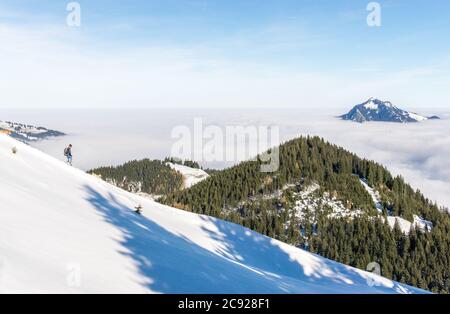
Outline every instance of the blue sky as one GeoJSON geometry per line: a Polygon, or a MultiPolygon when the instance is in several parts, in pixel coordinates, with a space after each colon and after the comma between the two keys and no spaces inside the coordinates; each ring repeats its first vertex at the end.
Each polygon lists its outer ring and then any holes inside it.
{"type": "Polygon", "coordinates": [[[376,96],[407,104],[412,107],[429,106],[425,101],[432,100],[433,107],[448,107],[450,103],[448,88],[450,73],[450,1],[391,0],[381,1],[381,27],[369,27],[366,22],[368,1],[350,0],[226,0],[139,0],[126,1],[100,0],[78,1],[81,6],[81,28],[70,28],[64,23],[68,12],[64,9],[69,1],[0,0],[0,33],[3,43],[0,54],[17,78],[17,82],[8,82],[11,88],[0,105],[30,106],[26,97],[17,97],[17,91],[30,88],[37,106],[56,106],[67,100],[67,106],[122,106],[122,101],[131,106],[305,106],[345,105],[376,96]],[[38,61],[39,67],[33,70],[36,62],[14,68],[10,65],[25,59],[38,61]],[[156,91],[142,85],[142,79],[151,82],[156,91]],[[105,82],[115,77],[120,81],[126,81],[125,88],[117,82],[105,82]],[[69,74],[70,78],[61,80],[61,72],[69,74]],[[73,65],[64,70],[64,59],[73,65]],[[58,91],[48,96],[48,91],[53,89],[58,91]],[[110,97],[100,96],[109,90],[110,97]],[[27,71],[33,71],[33,75],[26,75],[27,71]],[[157,71],[158,76],[148,73],[157,71]]]}

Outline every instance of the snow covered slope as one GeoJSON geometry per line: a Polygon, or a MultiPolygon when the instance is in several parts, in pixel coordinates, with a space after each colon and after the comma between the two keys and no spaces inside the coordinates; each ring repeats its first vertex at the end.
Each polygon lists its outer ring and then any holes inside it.
{"type": "MultiPolygon", "coordinates": [[[[387,218],[389,226],[390,225],[392,229],[397,223],[403,233],[409,234],[411,227],[417,228],[423,232],[431,231],[433,227],[433,223],[422,218],[416,215],[413,215],[414,221],[412,223],[405,219],[398,216],[390,216],[390,212],[387,218]]],[[[381,214],[383,210],[383,206],[380,197],[379,192],[375,190],[369,186],[366,180],[360,179],[361,184],[363,185],[366,190],[371,196],[374,203],[379,214],[381,214]]]]}
{"type": "Polygon", "coordinates": [[[379,192],[374,190],[374,189],[369,186],[367,180],[359,178],[360,181],[363,186],[369,194],[371,197],[374,203],[376,208],[379,213],[382,213],[383,209],[383,205],[382,205],[380,197],[379,192]]]}
{"type": "Polygon", "coordinates": [[[201,169],[197,169],[189,167],[182,165],[172,163],[168,162],[170,163],[167,163],[171,168],[179,172],[183,175],[184,179],[184,186],[185,188],[189,188],[194,185],[204,180],[210,176],[207,173],[201,169]]]}
{"type": "Polygon", "coordinates": [[[93,176],[88,175],[7,136],[0,135],[0,292],[7,293],[252,293],[418,293],[422,291],[328,260],[266,237],[234,224],[168,207],[119,189],[93,176]],[[136,215],[132,209],[142,204],[143,216],[136,215]],[[11,147],[17,147],[17,154],[11,154],[11,147]]]}
{"type": "Polygon", "coordinates": [[[417,228],[423,232],[430,231],[432,230],[433,226],[432,222],[426,220],[416,215],[413,215],[414,221],[413,223],[409,222],[409,221],[397,216],[389,216],[387,217],[388,221],[388,223],[393,229],[397,223],[400,229],[403,233],[408,234],[410,231],[412,226],[415,228],[417,228]]]}

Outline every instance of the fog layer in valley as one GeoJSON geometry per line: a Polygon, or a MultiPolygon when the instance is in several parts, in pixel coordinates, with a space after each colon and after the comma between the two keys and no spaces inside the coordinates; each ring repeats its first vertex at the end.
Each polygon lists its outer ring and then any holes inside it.
{"type": "MultiPolygon", "coordinates": [[[[74,165],[85,170],[104,165],[117,165],[132,159],[153,158],[159,159],[170,155],[175,139],[171,138],[172,129],[181,125],[192,129],[194,125],[194,118],[202,118],[204,126],[215,125],[223,129],[231,125],[256,126],[278,126],[280,130],[280,140],[283,141],[303,135],[318,135],[359,155],[376,161],[386,166],[395,174],[400,174],[414,187],[420,189],[426,196],[444,206],[450,207],[450,115],[445,112],[426,112],[415,110],[424,114],[437,113],[444,119],[437,121],[426,121],[422,123],[405,124],[387,123],[369,123],[361,124],[337,119],[334,117],[345,112],[335,112],[317,113],[317,110],[295,109],[249,111],[225,110],[186,109],[178,110],[51,110],[31,111],[2,109],[0,119],[39,125],[65,132],[69,136],[31,144],[56,158],[63,159],[63,148],[70,143],[74,144],[74,165]]],[[[229,162],[220,161],[201,164],[205,167],[227,167],[239,161],[229,162]]]]}

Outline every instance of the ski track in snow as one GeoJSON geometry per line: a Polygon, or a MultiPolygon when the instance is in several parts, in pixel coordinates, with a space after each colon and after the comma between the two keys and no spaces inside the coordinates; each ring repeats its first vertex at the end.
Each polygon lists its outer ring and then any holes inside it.
{"type": "Polygon", "coordinates": [[[315,255],[264,236],[232,223],[175,209],[124,191],[4,135],[0,135],[0,293],[369,293],[421,293],[425,292],[315,255]],[[142,205],[144,215],[140,216],[132,211],[138,204],[142,205]],[[12,146],[19,150],[15,156],[11,151],[12,146]],[[376,284],[370,287],[368,279],[376,284]]]}

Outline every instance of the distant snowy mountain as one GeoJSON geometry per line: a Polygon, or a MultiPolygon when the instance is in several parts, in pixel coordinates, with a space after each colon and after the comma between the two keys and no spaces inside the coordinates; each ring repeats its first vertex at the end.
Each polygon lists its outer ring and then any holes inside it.
{"type": "Polygon", "coordinates": [[[383,101],[373,98],[371,98],[363,103],[356,106],[348,113],[339,117],[345,120],[349,120],[361,123],[371,121],[376,121],[393,122],[404,123],[419,122],[431,119],[440,119],[437,116],[427,117],[411,112],[403,110],[395,106],[390,101],[383,101]]]}
{"type": "Polygon", "coordinates": [[[335,262],[267,237],[235,224],[169,207],[124,191],[0,133],[0,293],[251,293],[424,293],[425,291],[335,262]],[[140,204],[142,215],[135,214],[134,210],[140,204]],[[11,150],[12,146],[17,148],[15,155],[11,150]]]}
{"type": "Polygon", "coordinates": [[[0,131],[7,133],[12,137],[24,142],[30,142],[47,139],[53,137],[64,136],[65,134],[61,132],[47,129],[43,127],[38,127],[31,125],[27,125],[25,124],[6,121],[0,121],[0,131]]]}

